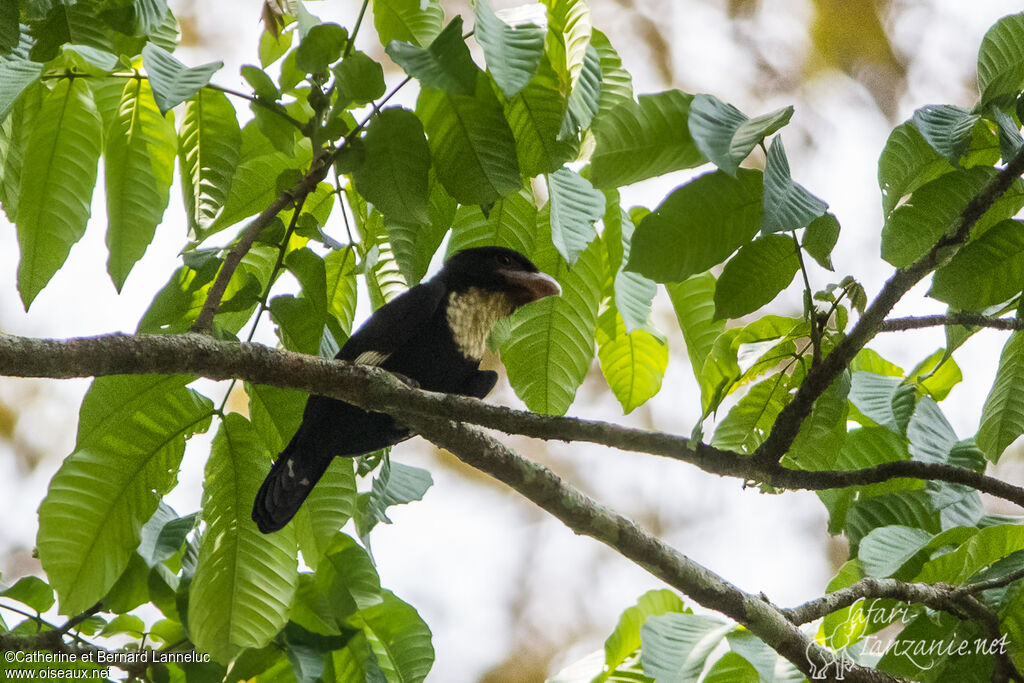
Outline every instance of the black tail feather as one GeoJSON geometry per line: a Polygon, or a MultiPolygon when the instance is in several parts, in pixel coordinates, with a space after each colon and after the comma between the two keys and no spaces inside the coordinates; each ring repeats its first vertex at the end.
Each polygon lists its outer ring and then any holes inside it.
{"type": "Polygon", "coordinates": [[[262,533],[269,533],[280,530],[292,519],[315,485],[323,475],[332,458],[309,457],[313,454],[305,453],[299,443],[300,438],[298,433],[278,457],[256,495],[253,508],[252,518],[262,533]]]}

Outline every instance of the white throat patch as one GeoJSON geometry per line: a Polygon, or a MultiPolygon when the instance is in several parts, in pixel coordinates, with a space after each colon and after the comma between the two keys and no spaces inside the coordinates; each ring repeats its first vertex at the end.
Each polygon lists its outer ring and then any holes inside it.
{"type": "Polygon", "coordinates": [[[471,287],[467,291],[459,293],[454,292],[449,295],[446,311],[446,317],[458,349],[465,357],[479,361],[483,356],[486,346],[487,339],[496,323],[511,314],[513,307],[510,297],[504,292],[489,291],[471,287]]]}

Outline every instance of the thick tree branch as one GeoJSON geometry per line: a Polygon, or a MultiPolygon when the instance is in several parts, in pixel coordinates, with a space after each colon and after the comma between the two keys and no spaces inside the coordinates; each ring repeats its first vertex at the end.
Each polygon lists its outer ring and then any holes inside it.
{"type": "Polygon", "coordinates": [[[672,434],[630,428],[606,422],[540,415],[493,405],[470,398],[427,392],[412,388],[378,368],[276,350],[257,344],[219,342],[203,335],[114,335],[60,341],[0,335],[0,375],[59,378],[151,373],[164,374],[188,373],[219,380],[236,379],[317,393],[349,401],[367,409],[391,413],[404,420],[413,416],[442,417],[507,432],[547,440],[582,441],[624,450],[647,453],[690,463],[709,473],[765,483],[779,488],[819,490],[877,483],[899,478],[943,481],[967,485],[1024,507],[1024,488],[962,468],[942,464],[908,461],[887,463],[867,469],[847,471],[813,471],[788,469],[777,463],[760,461],[747,455],[719,449],[672,434]]]}
{"type": "Polygon", "coordinates": [[[892,318],[884,321],[879,327],[878,332],[902,331],[937,326],[955,326],[980,327],[1004,330],[1024,330],[1024,318],[1005,318],[991,317],[976,313],[950,313],[943,315],[897,318],[892,318]]]}
{"type": "Polygon", "coordinates": [[[959,247],[965,242],[975,224],[1024,171],[1024,148],[1022,148],[997,175],[992,178],[971,200],[944,236],[922,257],[912,264],[895,272],[865,311],[857,323],[820,364],[810,370],[793,398],[779,414],[768,437],[757,450],[755,458],[764,462],[778,462],[789,449],[803,422],[810,413],[816,400],[849,365],[857,354],[880,329],[886,317],[895,305],[909,290],[929,273],[954,255],[959,247]]]}

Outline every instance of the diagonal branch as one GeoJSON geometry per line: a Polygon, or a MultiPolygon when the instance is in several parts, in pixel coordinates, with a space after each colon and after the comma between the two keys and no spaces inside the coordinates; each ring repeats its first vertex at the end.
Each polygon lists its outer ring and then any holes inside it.
{"type": "Polygon", "coordinates": [[[917,283],[952,255],[967,240],[974,225],[1024,171],[1024,147],[1010,159],[1009,163],[974,196],[948,231],[924,256],[906,268],[897,269],[846,337],[841,340],[823,362],[810,370],[793,398],[780,413],[769,435],[755,453],[755,458],[765,463],[778,462],[791,446],[803,422],[810,413],[816,400],[849,365],[855,356],[880,330],[886,317],[898,301],[917,283]]]}

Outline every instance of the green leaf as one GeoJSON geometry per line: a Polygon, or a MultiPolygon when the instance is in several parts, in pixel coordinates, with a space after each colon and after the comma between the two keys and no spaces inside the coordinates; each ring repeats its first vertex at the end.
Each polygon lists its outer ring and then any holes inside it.
{"type": "Polygon", "coordinates": [[[734,652],[727,652],[716,661],[703,679],[703,683],[760,683],[761,677],[756,668],[742,656],[734,652]]]}
{"type": "Polygon", "coordinates": [[[90,212],[90,206],[102,141],[101,121],[85,79],[63,79],[45,96],[28,139],[21,176],[33,181],[21,183],[18,201],[18,238],[21,254],[18,272],[18,288],[26,309],[65,261],[72,245],[83,236],[90,212]]]}
{"type": "Polygon", "coordinates": [[[448,244],[447,255],[449,256],[463,249],[481,246],[502,246],[513,249],[529,257],[533,253],[537,219],[537,211],[529,187],[523,189],[497,201],[491,208],[486,216],[479,206],[459,206],[454,217],[451,237],[448,244]]]}
{"type": "Polygon", "coordinates": [[[563,295],[544,299],[521,309],[512,316],[509,336],[501,348],[501,357],[508,373],[509,381],[516,393],[532,411],[550,414],[563,414],[568,410],[593,358],[594,339],[601,285],[604,279],[602,245],[596,239],[582,254],[570,270],[557,254],[553,254],[558,269],[552,272],[562,287],[563,295]]]}
{"type": "Polygon", "coordinates": [[[874,529],[860,542],[858,557],[866,575],[873,578],[887,577],[895,574],[916,555],[929,544],[934,535],[922,529],[911,527],[894,525],[874,529]]]}
{"type": "Polygon", "coordinates": [[[973,127],[982,117],[963,108],[952,105],[929,105],[915,110],[912,120],[924,139],[941,155],[955,165],[971,144],[973,127]]]}
{"type": "Polygon", "coordinates": [[[740,170],[734,178],[720,171],[701,176],[675,190],[637,226],[627,270],[638,272],[657,282],[678,282],[720,263],[734,251],[751,240],[760,230],[762,207],[762,177],[759,171],[740,170]]]}
{"type": "Polygon", "coordinates": [[[781,138],[776,135],[768,149],[764,177],[763,208],[761,231],[763,235],[796,229],[809,226],[815,219],[825,215],[828,204],[811,194],[801,185],[792,180],[781,138]]]}
{"type": "Polygon", "coordinates": [[[641,647],[641,628],[648,617],[677,612],[681,613],[685,611],[684,602],[673,592],[666,589],[650,590],[641,596],[636,604],[623,611],[615,629],[606,640],[604,646],[605,662],[607,671],[614,671],[641,647]]]}
{"type": "Polygon", "coordinates": [[[411,43],[395,41],[387,44],[386,52],[408,75],[418,80],[424,89],[429,88],[443,91],[451,95],[473,96],[477,89],[477,79],[480,71],[473,61],[462,34],[462,19],[457,15],[432,43],[425,49],[411,43]]]}
{"type": "Polygon", "coordinates": [[[140,541],[140,528],[152,516],[161,497],[175,485],[177,469],[188,437],[207,428],[214,405],[208,399],[185,387],[188,377],[143,375],[96,378],[82,402],[76,447],[50,482],[49,492],[40,507],[37,545],[41,563],[59,597],[61,612],[72,616],[88,608],[104,596],[123,571],[140,541]]]}
{"type": "Polygon", "coordinates": [[[54,605],[54,591],[46,582],[39,578],[31,575],[22,577],[14,584],[0,592],[0,596],[15,600],[27,606],[40,613],[46,612],[54,605]]]}
{"type": "MultiPolygon", "coordinates": [[[[281,94],[271,77],[262,69],[252,65],[243,65],[240,70],[241,75],[251,87],[255,96],[268,102],[275,102],[281,98],[281,94]]],[[[196,94],[198,95],[202,94],[203,90],[196,94]]],[[[212,92],[219,93],[219,91],[210,91],[212,92]]]]}
{"type": "MultiPolygon", "coordinates": [[[[785,466],[808,470],[839,469],[838,462],[842,457],[841,449],[845,448],[847,444],[848,399],[851,383],[849,372],[843,372],[815,402],[810,415],[804,420],[789,452],[782,461],[785,466]]],[[[831,525],[830,532],[836,533],[831,525]]]]}
{"type": "Polygon", "coordinates": [[[980,310],[1006,301],[1020,293],[1024,283],[1024,223],[1007,219],[993,226],[978,238],[968,244],[946,265],[936,271],[929,295],[960,310],[980,310]]]}
{"type": "Polygon", "coordinates": [[[28,56],[33,42],[26,26],[22,25],[18,34],[16,47],[11,51],[0,55],[0,120],[4,119],[21,94],[33,83],[37,81],[43,70],[43,64],[32,61],[28,56]]]}
{"type": "Polygon", "coordinates": [[[251,424],[239,414],[231,413],[225,417],[215,438],[206,468],[203,495],[203,517],[207,527],[200,544],[198,566],[190,587],[189,602],[189,635],[197,648],[210,653],[219,663],[228,663],[242,648],[262,648],[285,626],[297,581],[297,568],[294,531],[287,527],[273,534],[261,534],[251,519],[251,502],[269,469],[269,455],[251,424]]]}
{"type": "Polygon", "coordinates": [[[619,187],[677,170],[695,167],[704,163],[704,158],[696,146],[686,125],[692,96],[676,89],[652,95],[641,95],[638,102],[622,102],[597,119],[594,125],[595,148],[591,158],[591,180],[597,188],[619,187]]]}
{"type": "Polygon", "coordinates": [[[413,112],[399,107],[391,107],[379,112],[368,126],[364,138],[365,160],[353,174],[356,189],[387,218],[394,220],[425,223],[429,220],[428,209],[428,173],[430,166],[430,153],[420,121],[413,112]]]}
{"type": "Polygon", "coordinates": [[[598,111],[601,86],[601,73],[600,54],[591,46],[587,46],[582,70],[578,79],[569,94],[567,115],[562,124],[561,137],[575,139],[580,130],[586,130],[590,125],[598,111]]]}
{"type": "Polygon", "coordinates": [[[382,45],[387,45],[394,40],[410,42],[419,46],[429,45],[440,33],[443,25],[444,12],[438,0],[373,0],[374,25],[382,45]]]}
{"type": "Polygon", "coordinates": [[[623,320],[627,333],[646,327],[651,313],[651,304],[657,292],[657,284],[639,274],[624,270],[624,265],[628,260],[635,228],[628,213],[620,208],[617,193],[613,193],[614,199],[609,198],[604,219],[604,242],[608,252],[608,271],[614,273],[613,286],[614,292],[613,303],[623,320]]]}
{"type": "Polygon", "coordinates": [[[978,84],[982,97],[982,103],[986,104],[1001,96],[1015,94],[1024,88],[1024,14],[1016,14],[1004,17],[994,24],[986,34],[980,46],[978,58],[978,84]]]}
{"type": "MultiPolygon", "coordinates": [[[[677,283],[671,283],[666,286],[682,332],[687,352],[695,377],[699,379],[702,375],[703,366],[717,338],[725,330],[725,321],[717,318],[715,314],[714,294],[716,290],[716,279],[712,273],[704,272],[677,283]]],[[[702,384],[702,395],[705,390],[702,384]]]]}
{"type": "Polygon", "coordinates": [[[601,117],[615,107],[623,103],[634,101],[632,78],[629,72],[623,67],[621,59],[605,34],[594,28],[591,39],[591,44],[598,54],[600,60],[601,76],[601,90],[598,105],[598,112],[597,117],[601,117]]]}
{"type": "Polygon", "coordinates": [[[386,89],[382,66],[363,52],[353,50],[334,70],[339,99],[353,104],[364,105],[384,96],[386,89]]]}
{"type": "Polygon", "coordinates": [[[796,244],[790,236],[769,234],[759,238],[745,245],[726,263],[715,289],[715,316],[720,319],[738,318],[753,312],[771,301],[788,286],[799,269],[796,244]]]}
{"type": "Polygon", "coordinates": [[[346,337],[351,334],[357,302],[356,254],[354,249],[335,250],[324,257],[326,272],[326,288],[328,311],[332,317],[338,321],[342,331],[346,337]]]}
{"type": "Polygon", "coordinates": [[[703,669],[708,655],[735,626],[730,623],[724,623],[717,618],[692,614],[670,613],[649,617],[641,628],[641,657],[644,673],[655,678],[659,682],[696,680],[703,669]]]}
{"type": "Polygon", "coordinates": [[[398,265],[406,281],[414,284],[420,282],[426,273],[433,257],[452,225],[456,211],[457,204],[431,172],[429,184],[428,220],[424,223],[387,221],[385,226],[388,238],[393,248],[398,265]]]}
{"type": "Polygon", "coordinates": [[[912,122],[907,121],[893,129],[888,138],[879,159],[878,168],[878,180],[882,193],[883,215],[887,218],[905,197],[927,183],[953,170],[949,160],[940,155],[924,138],[912,122]]]}
{"type": "Polygon", "coordinates": [[[336,23],[322,23],[311,27],[307,33],[301,37],[301,41],[295,52],[295,63],[298,68],[309,74],[318,74],[326,72],[329,66],[338,60],[349,39],[347,30],[336,23]]]}
{"type": "Polygon", "coordinates": [[[895,525],[915,527],[936,535],[942,531],[940,518],[933,506],[928,492],[922,489],[903,490],[890,494],[876,496],[857,500],[851,507],[846,515],[845,530],[853,548],[857,546],[868,533],[880,527],[895,525]]]}
{"type": "Polygon", "coordinates": [[[984,405],[979,429],[976,439],[978,447],[982,449],[990,461],[996,462],[1008,446],[1024,432],[1024,394],[1020,390],[1024,377],[1024,334],[1012,332],[1002,351],[995,380],[984,405]]]}
{"type": "Polygon", "coordinates": [[[344,624],[344,620],[360,609],[367,609],[382,603],[382,594],[380,580],[371,557],[366,550],[361,547],[351,537],[335,531],[332,544],[316,572],[316,582],[320,594],[327,604],[328,610],[339,620],[339,626],[344,624]]]}
{"type": "Polygon", "coordinates": [[[390,458],[386,458],[379,474],[374,480],[369,496],[366,509],[359,524],[361,535],[365,536],[378,522],[391,523],[386,513],[387,508],[397,505],[402,505],[421,500],[433,483],[430,473],[426,470],[396,462],[392,462],[390,458]]]}
{"type": "Polygon", "coordinates": [[[134,264],[142,257],[153,238],[168,203],[177,141],[173,124],[158,111],[147,81],[129,80],[125,85],[117,117],[108,132],[104,153],[105,191],[107,202],[108,227],[106,241],[109,250],[108,271],[119,293],[134,264]]]}
{"type": "Polygon", "coordinates": [[[966,583],[973,575],[1001,559],[1024,549],[1024,526],[1013,524],[1003,524],[984,528],[972,535],[954,551],[940,554],[924,564],[914,580],[931,583],[940,581],[955,584],[966,583]]]}
{"type": "Polygon", "coordinates": [[[594,189],[588,181],[576,173],[566,168],[561,168],[548,175],[548,186],[550,203],[551,238],[558,251],[570,266],[574,264],[581,253],[596,237],[594,223],[604,215],[605,199],[602,193],[594,189]]]}
{"type": "Polygon", "coordinates": [[[831,261],[831,253],[838,239],[840,231],[840,225],[834,214],[826,213],[812,221],[807,227],[801,244],[802,248],[824,268],[830,271],[834,270],[831,261]]]}
{"type": "Polygon", "coordinates": [[[0,203],[10,223],[16,224],[18,220],[18,203],[26,150],[30,136],[34,126],[34,118],[39,110],[45,88],[40,81],[25,92],[12,109],[7,117],[0,121],[0,203]]]}
{"type": "Polygon", "coordinates": [[[382,602],[369,608],[361,610],[350,618],[351,623],[362,628],[378,661],[380,668],[388,681],[400,681],[404,683],[418,683],[425,679],[434,661],[434,651],[431,641],[431,632],[414,608],[401,600],[389,591],[382,591],[382,602]]]}
{"type": "Polygon", "coordinates": [[[508,24],[493,11],[488,0],[476,0],[474,14],[475,19],[474,34],[483,49],[487,66],[496,83],[507,98],[512,98],[524,88],[536,71],[544,55],[545,30],[532,23],[508,24]]]}
{"type": "Polygon", "coordinates": [[[566,113],[568,102],[561,89],[557,75],[546,58],[541,61],[533,78],[513,97],[505,105],[505,116],[514,135],[519,163],[523,175],[530,177],[554,171],[576,156],[579,149],[575,139],[560,139],[561,126],[566,113]]]}
{"type": "Polygon", "coordinates": [[[179,131],[179,163],[183,194],[190,233],[197,236],[204,236],[211,227],[218,213],[225,204],[241,154],[242,137],[234,109],[224,93],[203,89],[187,102],[179,131]]]}
{"type": "Polygon", "coordinates": [[[563,82],[574,89],[583,69],[587,51],[593,30],[589,8],[584,0],[541,0],[547,7],[549,35],[553,37],[547,48],[553,59],[553,63],[563,82]]]}
{"type": "Polygon", "coordinates": [[[1008,162],[1024,145],[1024,137],[1021,136],[1020,128],[1010,115],[1007,114],[997,107],[993,107],[992,115],[998,126],[1000,153],[1003,161],[1008,162]]]}
{"type": "Polygon", "coordinates": [[[659,392],[668,363],[668,345],[664,338],[642,328],[628,332],[621,316],[615,308],[609,308],[599,317],[596,333],[600,366],[609,386],[622,406],[624,413],[630,413],[659,392]]]}
{"type": "Polygon", "coordinates": [[[762,140],[787,125],[794,111],[791,105],[751,119],[735,107],[721,101],[712,95],[699,94],[693,97],[688,118],[688,129],[700,153],[729,175],[735,176],[739,165],[762,140]]]}
{"type": "Polygon", "coordinates": [[[911,401],[909,407],[901,398],[907,396],[906,387],[913,389],[913,385],[904,383],[901,378],[877,375],[869,372],[856,372],[853,374],[850,401],[860,412],[874,423],[888,428],[897,433],[903,433],[913,413],[913,393],[910,394],[911,401]]]}
{"type": "MultiPolygon", "coordinates": [[[[916,190],[908,201],[893,211],[882,230],[882,257],[896,267],[906,267],[924,255],[953,225],[969,202],[978,192],[984,184],[996,174],[996,169],[987,167],[977,167],[946,174],[922,186],[916,190]]],[[[986,220],[988,225],[1013,215],[1020,207],[1016,205],[1019,189],[1000,200],[988,211],[975,228],[975,234],[980,233],[986,220]],[[1010,204],[1017,207],[1010,212],[1010,204]]]]}
{"type": "Polygon", "coordinates": [[[716,447],[752,454],[768,435],[778,415],[790,400],[791,382],[785,374],[781,373],[770,377],[755,385],[732,408],[724,419],[720,421],[715,430],[711,443],[716,447]]]}
{"type": "Polygon", "coordinates": [[[301,507],[294,522],[299,546],[306,564],[316,570],[321,558],[333,544],[338,532],[356,512],[357,491],[353,460],[349,458],[334,458],[322,477],[301,507]]]}
{"type": "Polygon", "coordinates": [[[452,197],[464,204],[489,204],[518,190],[522,185],[517,159],[515,140],[500,105],[488,90],[480,98],[450,94],[431,88],[424,88],[419,95],[418,110],[428,137],[434,167],[440,180],[452,197]]]}
{"type": "Polygon", "coordinates": [[[161,501],[156,511],[141,529],[138,552],[148,567],[153,567],[175,555],[185,542],[188,535],[197,526],[199,514],[193,513],[180,518],[170,506],[161,501]]]}
{"type": "Polygon", "coordinates": [[[213,74],[223,66],[223,62],[215,62],[191,68],[187,67],[165,50],[152,43],[148,43],[142,50],[143,62],[147,72],[155,101],[162,114],[192,97],[201,89],[208,84],[213,74]]]}

